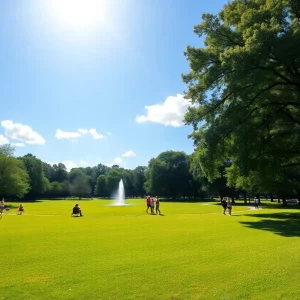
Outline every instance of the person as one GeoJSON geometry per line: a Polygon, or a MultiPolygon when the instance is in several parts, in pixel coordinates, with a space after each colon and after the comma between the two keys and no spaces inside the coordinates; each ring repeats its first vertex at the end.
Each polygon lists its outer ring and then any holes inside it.
{"type": "Polygon", "coordinates": [[[5,209],[5,204],[6,206],[5,201],[3,197],[0,203],[0,214],[2,214],[4,209],[5,209]]]}
{"type": "Polygon", "coordinates": [[[151,200],[150,196],[147,196],[146,200],[147,210],[146,208],[146,213],[148,213],[149,207],[151,211],[151,200]]]}
{"type": "Polygon", "coordinates": [[[161,214],[161,212],[159,208],[160,206],[160,199],[156,196],[155,200],[155,204],[156,214],[162,215],[161,214]]]}
{"type": "Polygon", "coordinates": [[[228,197],[227,198],[227,202],[226,200],[227,207],[229,214],[230,215],[231,215],[232,207],[231,199],[228,197]]]}
{"type": "Polygon", "coordinates": [[[83,216],[82,212],[79,206],[79,204],[76,204],[73,209],[72,211],[72,215],[76,215],[79,214],[81,218],[82,215],[83,216]]]}
{"type": "Polygon", "coordinates": [[[226,214],[227,205],[226,198],[222,198],[221,203],[221,204],[223,208],[223,215],[227,215],[226,214]]]}
{"type": "Polygon", "coordinates": [[[25,212],[24,208],[22,204],[19,205],[21,206],[19,206],[17,211],[18,213],[18,215],[22,215],[23,212],[25,212]]]}
{"type": "Polygon", "coordinates": [[[259,198],[258,197],[254,197],[254,203],[255,209],[259,209],[259,198]]]}
{"type": "Polygon", "coordinates": [[[154,215],[154,199],[152,198],[151,197],[150,202],[151,214],[154,215]]]}

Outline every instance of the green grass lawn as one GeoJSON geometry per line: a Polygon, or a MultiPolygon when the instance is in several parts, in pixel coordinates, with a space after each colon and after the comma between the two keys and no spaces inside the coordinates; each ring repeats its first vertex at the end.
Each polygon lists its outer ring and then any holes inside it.
{"type": "Polygon", "coordinates": [[[161,209],[165,216],[153,216],[145,214],[145,202],[141,200],[127,200],[133,205],[122,207],[108,206],[109,200],[78,201],[85,216],[81,218],[70,218],[70,211],[76,201],[41,201],[34,203],[25,203],[25,215],[17,216],[14,208],[0,220],[1,236],[1,260],[0,299],[119,299],[227,299],[299,299],[300,289],[300,241],[299,212],[296,208],[282,209],[276,203],[257,211],[249,210],[246,206],[240,205],[233,208],[233,216],[222,216],[221,207],[215,203],[161,203],[161,209]]]}

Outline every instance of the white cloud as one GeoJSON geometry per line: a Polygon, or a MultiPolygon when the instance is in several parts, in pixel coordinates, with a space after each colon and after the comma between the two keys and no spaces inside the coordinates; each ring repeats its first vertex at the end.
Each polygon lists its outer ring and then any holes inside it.
{"type": "Polygon", "coordinates": [[[136,117],[136,122],[140,123],[144,123],[149,122],[162,124],[166,126],[180,127],[180,126],[184,125],[183,121],[185,113],[186,113],[188,108],[191,104],[189,100],[184,98],[184,95],[178,94],[175,96],[170,96],[162,103],[152,105],[148,106],[145,106],[146,111],[146,115],[141,115],[136,117]]]}
{"type": "Polygon", "coordinates": [[[105,133],[109,136],[113,134],[111,132],[107,132],[105,133]]]}
{"type": "MultiPolygon", "coordinates": [[[[78,166],[75,162],[68,160],[64,161],[61,161],[61,163],[63,163],[69,172],[72,168],[77,168],[78,166]]],[[[58,164],[58,162],[47,162],[51,165],[58,164]]]]}
{"type": "Polygon", "coordinates": [[[74,132],[62,131],[61,129],[57,129],[56,132],[55,137],[58,139],[69,139],[73,140],[80,137],[82,134],[78,132],[74,132]]]}
{"type": "Polygon", "coordinates": [[[86,161],[82,160],[78,163],[81,165],[87,165],[90,164],[86,161]]]}
{"type": "Polygon", "coordinates": [[[8,144],[9,142],[9,140],[4,136],[0,134],[0,145],[8,144]]]}
{"type": "Polygon", "coordinates": [[[130,150],[125,153],[121,155],[124,157],[134,157],[137,155],[132,151],[130,150]]]}
{"type": "Polygon", "coordinates": [[[123,159],[119,157],[118,157],[114,159],[114,162],[117,164],[121,164],[123,161],[123,159]]]}
{"type": "Polygon", "coordinates": [[[76,131],[82,135],[89,133],[88,132],[88,130],[84,129],[79,129],[76,131]]]}
{"type": "Polygon", "coordinates": [[[97,133],[96,129],[93,128],[89,130],[89,132],[93,138],[94,139],[101,139],[105,137],[101,134],[97,133]]]}
{"type": "Polygon", "coordinates": [[[1,126],[6,129],[5,130],[5,135],[10,138],[16,140],[18,140],[24,142],[28,144],[45,144],[45,140],[41,135],[36,132],[30,127],[28,125],[24,125],[20,123],[14,123],[13,121],[9,120],[3,120],[5,121],[1,121],[1,126]]]}
{"type": "Polygon", "coordinates": [[[106,165],[108,166],[106,167],[110,167],[111,168],[114,164],[115,163],[111,163],[106,165]]]}
{"type": "Polygon", "coordinates": [[[20,142],[15,142],[17,143],[11,143],[11,145],[17,147],[21,147],[25,146],[25,144],[20,142]]]}
{"type": "Polygon", "coordinates": [[[77,139],[84,135],[89,134],[94,138],[92,139],[101,139],[105,137],[101,134],[97,133],[96,129],[92,128],[88,130],[86,129],[78,129],[78,130],[73,132],[71,131],[64,131],[60,129],[57,129],[56,132],[55,137],[58,139],[67,139],[73,141],[71,142],[75,142],[79,141],[77,139]]]}

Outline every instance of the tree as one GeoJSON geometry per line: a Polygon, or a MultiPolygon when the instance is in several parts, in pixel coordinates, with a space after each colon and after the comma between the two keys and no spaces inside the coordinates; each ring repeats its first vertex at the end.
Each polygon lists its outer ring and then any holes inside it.
{"type": "Polygon", "coordinates": [[[185,196],[187,187],[189,184],[189,168],[188,159],[187,155],[183,152],[170,151],[166,151],[161,153],[158,157],[150,160],[148,169],[146,173],[146,178],[145,187],[147,192],[157,194],[163,196],[169,197],[170,196],[174,199],[179,196],[185,196]]]}
{"type": "Polygon", "coordinates": [[[85,196],[89,196],[91,192],[91,187],[89,183],[89,176],[88,176],[82,172],[77,172],[77,173],[72,182],[71,187],[71,191],[72,193],[80,198],[81,198],[85,196]]]}
{"type": "Polygon", "coordinates": [[[99,196],[100,197],[106,197],[108,196],[106,184],[106,176],[104,175],[100,175],[97,180],[97,182],[95,190],[95,195],[99,196]]]}
{"type": "Polygon", "coordinates": [[[133,181],[134,191],[134,195],[137,196],[143,197],[145,194],[145,190],[144,186],[146,181],[146,175],[147,167],[139,166],[133,170],[133,181]]]}
{"type": "Polygon", "coordinates": [[[121,169],[117,168],[111,168],[106,174],[106,183],[107,195],[109,196],[113,196],[113,194],[117,191],[119,183],[123,176],[123,173],[121,169]]]}
{"type": "Polygon", "coordinates": [[[23,162],[14,157],[13,158],[13,153],[14,149],[9,145],[0,146],[0,194],[4,196],[13,196],[22,197],[26,194],[30,187],[29,184],[29,177],[24,165],[23,162]]]}
{"type": "Polygon", "coordinates": [[[69,196],[70,194],[70,183],[66,180],[62,182],[61,185],[61,196],[65,198],[69,196]]]}
{"type": "Polygon", "coordinates": [[[44,174],[45,176],[49,181],[50,182],[52,182],[55,176],[54,174],[55,172],[53,166],[47,163],[43,162],[42,162],[44,174]]]}
{"type": "Polygon", "coordinates": [[[60,182],[55,181],[50,184],[50,192],[49,190],[51,197],[57,197],[61,196],[62,192],[62,187],[60,182]]]}
{"type": "Polygon", "coordinates": [[[62,163],[57,163],[59,164],[54,164],[53,167],[54,172],[53,177],[53,181],[63,182],[63,181],[67,180],[68,176],[68,174],[66,166],[62,163]]]}
{"type": "Polygon", "coordinates": [[[27,196],[30,197],[37,198],[37,197],[42,195],[43,193],[49,189],[49,182],[45,176],[44,173],[43,166],[41,161],[31,154],[28,154],[20,158],[23,162],[27,171],[29,176],[30,188],[29,192],[27,196]]]}
{"type": "Polygon", "coordinates": [[[185,117],[186,123],[193,126],[194,131],[190,136],[194,141],[202,174],[211,181],[221,177],[219,170],[227,160],[231,162],[230,167],[226,168],[225,174],[231,186],[235,187],[250,188],[280,192],[284,201],[288,190],[296,191],[300,189],[299,183],[300,169],[300,137],[299,133],[300,119],[300,51],[299,8],[293,0],[274,1],[270,0],[232,0],[218,15],[204,14],[200,25],[195,26],[195,33],[199,36],[205,36],[204,48],[187,47],[186,54],[190,64],[190,72],[182,77],[188,85],[187,98],[191,99],[193,106],[191,106],[185,117]]]}
{"type": "Polygon", "coordinates": [[[99,164],[91,169],[95,170],[94,171],[95,177],[97,180],[100,175],[105,175],[109,168],[106,166],[102,164],[99,164]]]}

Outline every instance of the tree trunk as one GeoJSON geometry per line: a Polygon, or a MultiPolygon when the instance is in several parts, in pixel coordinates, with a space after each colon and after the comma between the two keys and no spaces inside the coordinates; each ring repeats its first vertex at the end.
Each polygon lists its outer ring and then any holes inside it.
{"type": "Polygon", "coordinates": [[[244,203],[247,204],[247,194],[248,193],[244,192],[244,203]]]}
{"type": "Polygon", "coordinates": [[[274,202],[274,198],[272,193],[270,193],[271,202],[274,202]]]}
{"type": "Polygon", "coordinates": [[[235,203],[234,197],[231,197],[232,201],[232,204],[236,204],[235,203]]]}
{"type": "Polygon", "coordinates": [[[282,201],[283,199],[283,206],[285,206],[286,208],[287,204],[286,197],[284,195],[282,201]]]}

